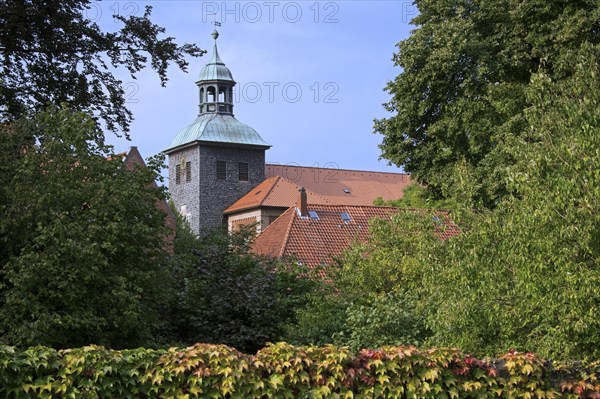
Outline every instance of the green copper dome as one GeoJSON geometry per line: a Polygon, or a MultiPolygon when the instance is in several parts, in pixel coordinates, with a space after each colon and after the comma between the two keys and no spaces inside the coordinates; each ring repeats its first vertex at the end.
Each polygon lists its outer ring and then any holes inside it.
{"type": "Polygon", "coordinates": [[[167,152],[180,146],[194,142],[207,142],[254,146],[266,148],[270,147],[253,128],[235,119],[232,115],[215,113],[206,113],[200,115],[193,123],[187,126],[178,133],[169,146],[167,152]]]}
{"type": "Polygon", "coordinates": [[[219,56],[216,43],[215,43],[212,57],[208,64],[201,70],[198,81],[205,81],[218,80],[234,82],[233,76],[230,71],[225,65],[219,56]]]}
{"type": "Polygon", "coordinates": [[[199,89],[200,98],[199,107],[199,115],[194,122],[187,126],[178,133],[165,151],[168,153],[192,143],[218,143],[228,145],[250,146],[265,149],[270,147],[253,128],[237,120],[233,115],[233,88],[236,84],[230,72],[218,55],[216,41],[219,33],[215,31],[212,35],[215,40],[214,52],[210,61],[201,71],[199,81],[195,82],[199,89]]]}

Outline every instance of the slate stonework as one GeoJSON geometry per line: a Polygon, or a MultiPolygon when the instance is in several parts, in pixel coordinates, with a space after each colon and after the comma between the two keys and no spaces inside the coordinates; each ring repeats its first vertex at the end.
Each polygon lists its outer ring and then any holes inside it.
{"type": "Polygon", "coordinates": [[[184,205],[187,207],[186,215],[193,231],[197,232],[199,228],[199,221],[198,217],[199,211],[199,181],[198,177],[199,171],[198,167],[199,163],[199,146],[192,146],[169,154],[169,191],[177,211],[181,213],[181,206],[184,205]],[[176,184],[176,165],[185,165],[187,161],[191,162],[192,174],[191,182],[186,182],[185,177],[185,173],[182,173],[182,178],[180,184],[176,184]]]}
{"type": "Polygon", "coordinates": [[[218,228],[224,225],[223,211],[265,179],[265,149],[240,148],[231,146],[206,145],[197,143],[196,144],[169,154],[169,187],[172,198],[177,210],[181,212],[181,206],[186,204],[188,219],[193,231],[199,235],[203,230],[218,228]],[[227,161],[227,180],[218,180],[216,172],[217,161],[227,161]],[[237,165],[241,162],[248,163],[248,181],[239,181],[239,170],[237,165]],[[191,162],[192,174],[191,182],[186,182],[184,170],[185,162],[191,162]],[[181,164],[181,181],[179,185],[175,183],[176,164],[181,164]]]}

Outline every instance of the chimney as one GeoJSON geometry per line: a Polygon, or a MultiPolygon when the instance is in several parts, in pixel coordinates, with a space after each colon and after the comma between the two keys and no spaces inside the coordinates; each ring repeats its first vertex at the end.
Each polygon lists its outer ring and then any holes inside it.
{"type": "Polygon", "coordinates": [[[300,187],[299,192],[299,196],[297,204],[297,208],[299,209],[301,217],[307,217],[308,215],[307,202],[307,196],[306,191],[304,187],[300,187]]]}

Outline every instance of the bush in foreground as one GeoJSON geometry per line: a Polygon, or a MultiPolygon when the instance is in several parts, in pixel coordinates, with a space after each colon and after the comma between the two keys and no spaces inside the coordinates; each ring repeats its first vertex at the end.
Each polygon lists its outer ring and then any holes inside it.
{"type": "Polygon", "coordinates": [[[143,398],[150,397],[173,398],[222,398],[321,398],[328,397],[345,398],[360,397],[383,398],[491,398],[495,397],[554,398],[600,397],[600,363],[584,364],[580,363],[553,365],[529,353],[509,352],[497,360],[481,360],[455,349],[435,349],[421,351],[413,347],[386,347],[375,350],[365,349],[353,354],[349,349],[330,346],[318,347],[294,347],[284,342],[262,348],[256,355],[247,355],[224,345],[197,344],[189,347],[164,350],[141,349],[116,351],[94,346],[56,351],[45,347],[33,347],[19,353],[11,347],[0,347],[0,396],[8,398],[49,398],[66,397],[89,398],[143,398]]]}

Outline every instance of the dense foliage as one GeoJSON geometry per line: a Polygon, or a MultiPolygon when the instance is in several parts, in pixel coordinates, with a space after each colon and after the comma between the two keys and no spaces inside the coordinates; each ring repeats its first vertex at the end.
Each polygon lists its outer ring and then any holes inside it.
{"type": "Polygon", "coordinates": [[[2,126],[0,145],[0,292],[0,342],[21,347],[40,344],[59,348],[96,344],[120,348],[163,345],[167,342],[185,345],[197,342],[226,343],[246,352],[254,352],[270,341],[280,340],[285,325],[295,321],[295,309],[304,305],[306,296],[316,283],[302,275],[299,268],[291,269],[249,253],[250,230],[231,235],[219,230],[197,238],[180,218],[172,251],[165,238],[171,234],[164,224],[165,214],[155,205],[166,196],[164,190],[153,185],[162,164],[159,158],[144,168],[125,169],[120,156],[115,156],[91,117],[65,109],[51,108],[35,117],[2,126]]]}
{"type": "Polygon", "coordinates": [[[113,155],[111,147],[104,144],[103,137],[93,119],[84,114],[63,108],[51,108],[35,117],[0,126],[0,342],[21,346],[41,344],[57,347],[67,347],[95,343],[119,347],[153,343],[152,333],[156,324],[161,301],[159,281],[164,280],[161,262],[166,254],[165,241],[164,213],[155,204],[164,198],[165,191],[152,183],[159,177],[161,162],[150,162],[147,168],[125,169],[121,157],[113,155]]]}
{"type": "MultiPolygon", "coordinates": [[[[503,357],[507,374],[497,376],[489,364],[453,350],[418,351],[413,348],[389,348],[352,354],[350,350],[388,345],[457,346],[477,355],[497,355],[515,349],[555,359],[600,358],[600,60],[598,42],[600,9],[591,0],[542,2],[530,0],[458,1],[420,1],[415,33],[401,45],[395,62],[405,70],[388,88],[394,97],[387,107],[398,115],[377,122],[376,128],[384,135],[383,156],[409,170],[423,185],[409,186],[403,199],[387,204],[420,208],[450,208],[462,235],[443,241],[438,237],[446,222],[429,212],[401,212],[390,221],[374,220],[368,241],[354,244],[328,272],[325,284],[309,279],[311,271],[251,255],[251,236],[246,232],[231,235],[221,231],[195,237],[180,218],[172,254],[165,246],[164,214],[155,206],[166,194],[154,185],[162,159],[151,161],[147,169],[126,170],[105,143],[96,119],[86,114],[56,107],[31,115],[48,101],[67,101],[104,119],[111,128],[127,129],[129,119],[119,82],[102,69],[102,54],[135,74],[145,61],[136,47],[146,47],[163,81],[169,59],[184,67],[183,55],[198,49],[155,40],[161,30],[144,17],[130,17],[120,33],[102,35],[94,24],[80,19],[87,2],[10,2],[0,5],[0,18],[14,33],[0,32],[4,74],[0,83],[4,124],[0,126],[0,342],[20,347],[36,344],[69,348],[93,343],[118,348],[201,342],[230,345],[249,354],[282,337],[300,345],[334,343],[351,349],[270,346],[251,357],[221,346],[199,345],[184,350],[108,352],[96,347],[59,352],[37,347],[21,353],[5,347],[0,356],[0,378],[16,397],[76,395],[119,397],[132,388],[135,395],[268,395],[311,397],[364,395],[434,397],[444,391],[449,397],[556,397],[559,393],[547,390],[544,368],[536,357],[511,352],[503,357]],[[41,22],[51,18],[56,32],[41,22]]],[[[597,371],[578,381],[558,386],[572,395],[599,397],[597,371]]]]}
{"type": "Polygon", "coordinates": [[[600,43],[600,8],[595,0],[434,0],[416,0],[419,15],[412,21],[416,28],[408,38],[398,44],[399,50],[393,60],[403,71],[386,87],[392,97],[385,108],[395,115],[375,122],[375,130],[383,135],[382,157],[402,167],[437,196],[447,196],[446,190],[452,188],[456,168],[465,166],[473,180],[478,183],[472,193],[478,204],[493,207],[506,193],[506,167],[516,161],[510,144],[513,137],[522,137],[528,128],[523,111],[530,106],[526,93],[532,75],[541,71],[555,81],[567,79],[572,73],[571,59],[582,45],[600,43]]]}
{"type": "Polygon", "coordinates": [[[294,322],[296,309],[304,306],[307,296],[318,283],[304,275],[306,271],[298,267],[290,268],[273,260],[263,259],[250,253],[249,248],[254,230],[249,228],[231,234],[221,231],[212,231],[196,239],[182,222],[176,244],[176,253],[172,263],[173,275],[175,282],[176,299],[170,313],[176,342],[187,345],[199,342],[227,344],[247,353],[255,352],[268,342],[281,339],[285,325],[294,322]]]}
{"type": "MultiPolygon", "coordinates": [[[[474,210],[468,200],[454,200],[457,207],[451,215],[461,228],[461,234],[445,241],[438,240],[431,233],[436,220],[423,213],[403,212],[390,222],[378,221],[371,226],[371,237],[367,242],[354,245],[340,261],[339,272],[334,275],[335,290],[300,311],[300,325],[290,333],[290,338],[303,343],[335,342],[356,347],[415,342],[423,345],[456,346],[480,355],[494,355],[512,349],[531,351],[556,359],[600,358],[600,171],[600,57],[596,46],[585,46],[573,56],[571,77],[554,81],[546,74],[535,74],[525,94],[531,106],[524,111],[524,120],[528,127],[521,135],[510,140],[515,162],[507,168],[505,185],[514,193],[500,201],[493,211],[474,210]]],[[[456,185],[457,199],[478,184],[462,166],[461,183],[456,185]]]]}
{"type": "Polygon", "coordinates": [[[430,283],[432,325],[436,326],[433,343],[450,342],[468,350],[490,353],[508,347],[531,350],[544,356],[579,358],[587,357],[600,358],[600,264],[600,94],[598,83],[600,75],[600,59],[597,48],[589,47],[574,57],[573,77],[553,83],[546,74],[535,75],[527,94],[532,106],[525,114],[530,129],[518,139],[512,141],[516,162],[509,172],[509,184],[515,195],[502,202],[494,212],[474,216],[470,227],[463,236],[448,243],[444,250],[432,256],[430,283]]]}
{"type": "Polygon", "coordinates": [[[436,198],[427,188],[416,183],[412,183],[403,190],[402,198],[384,201],[380,196],[374,201],[374,205],[381,206],[392,206],[404,208],[423,209],[442,209],[446,210],[455,209],[458,205],[453,198],[441,199],[436,198]]]}
{"type": "Polygon", "coordinates": [[[332,343],[349,346],[353,349],[386,345],[405,345],[422,343],[428,333],[424,321],[415,308],[418,293],[422,286],[421,255],[439,243],[434,231],[433,214],[408,211],[394,216],[391,221],[374,220],[370,227],[370,239],[366,242],[358,242],[345,252],[338,264],[327,268],[327,273],[332,283],[313,293],[308,306],[299,310],[298,324],[291,327],[286,338],[291,342],[301,344],[317,344],[332,343]]]}
{"type": "Polygon", "coordinates": [[[57,351],[38,346],[19,353],[10,347],[0,347],[0,395],[8,399],[73,397],[82,398],[321,398],[542,398],[597,398],[600,394],[600,364],[555,364],[554,368],[530,353],[509,352],[497,361],[481,360],[455,349],[436,349],[420,351],[413,347],[388,347],[377,350],[363,350],[355,354],[344,348],[326,347],[295,347],[282,343],[266,347],[252,357],[225,346],[200,344],[185,348],[172,348],[168,350],[137,350],[109,351],[97,346],[57,351]]]}
{"type": "Polygon", "coordinates": [[[68,103],[73,109],[85,111],[103,119],[108,129],[114,131],[122,130],[126,135],[133,115],[126,107],[126,95],[123,83],[112,74],[113,68],[125,68],[133,78],[148,64],[157,72],[163,85],[167,80],[167,69],[171,61],[184,71],[187,67],[186,55],[196,56],[203,53],[193,44],[176,45],[171,37],[160,38],[165,29],[150,22],[151,7],[147,7],[142,15],[121,16],[115,15],[115,21],[122,23],[122,28],[115,32],[102,32],[98,24],[87,17],[89,9],[94,3],[87,0],[38,0],[34,1],[6,0],[0,3],[0,51],[2,55],[0,59],[0,121],[11,120],[41,110],[49,104],[68,103]]]}

